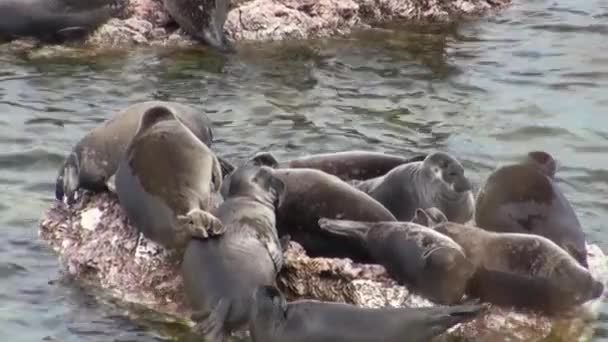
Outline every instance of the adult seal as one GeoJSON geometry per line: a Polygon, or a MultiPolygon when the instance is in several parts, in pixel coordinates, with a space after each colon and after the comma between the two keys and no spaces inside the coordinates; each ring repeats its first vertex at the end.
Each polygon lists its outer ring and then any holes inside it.
{"type": "Polygon", "coordinates": [[[367,248],[374,261],[384,266],[391,277],[400,283],[437,303],[444,304],[453,304],[460,302],[466,290],[468,282],[475,272],[475,268],[472,263],[468,261],[462,248],[450,238],[431,229],[415,223],[407,222],[364,222],[345,220],[336,220],[321,218],[318,225],[324,230],[334,234],[357,239],[367,248]]]}
{"type": "Polygon", "coordinates": [[[588,267],[585,235],[575,212],[571,205],[560,189],[554,177],[556,170],[556,160],[549,154],[542,151],[535,151],[528,153],[520,162],[497,168],[483,183],[477,195],[475,220],[477,225],[484,229],[497,232],[513,232],[539,235],[548,238],[564,249],[582,265],[588,267]]]}
{"type": "Polygon", "coordinates": [[[166,106],[156,106],[145,111],[141,118],[138,129],[119,164],[115,176],[115,190],[120,203],[133,225],[148,238],[166,247],[183,251],[191,237],[206,238],[210,235],[217,235],[222,233],[224,229],[220,221],[210,213],[212,192],[219,191],[222,181],[222,177],[219,162],[211,150],[202,142],[166,106]]]}
{"type": "Polygon", "coordinates": [[[257,290],[255,296],[255,304],[250,324],[250,332],[254,342],[387,342],[427,342],[457,324],[466,322],[478,316],[484,307],[480,305],[464,305],[441,307],[417,308],[364,308],[349,304],[308,300],[302,300],[288,303],[276,287],[264,286],[257,290]]]}
{"type": "Polygon", "coordinates": [[[187,296],[195,313],[193,317],[197,324],[195,330],[206,337],[206,341],[223,341],[224,336],[246,325],[253,302],[253,294],[258,286],[275,284],[276,275],[282,267],[283,259],[281,243],[278,237],[275,226],[275,208],[280,202],[285,190],[284,184],[265,167],[259,167],[248,165],[239,168],[229,177],[231,181],[223,184],[226,200],[214,212],[227,229],[224,235],[204,240],[194,239],[189,243],[182,262],[182,273],[187,296]]]}
{"type": "Polygon", "coordinates": [[[27,37],[35,38],[44,43],[62,43],[67,41],[81,39],[96,29],[110,19],[112,15],[123,9],[128,1],[94,1],[74,6],[67,1],[57,0],[0,0],[0,13],[3,17],[0,21],[0,41],[9,41],[15,39],[27,37]]]}
{"type": "Polygon", "coordinates": [[[359,189],[368,194],[389,209],[398,220],[403,221],[410,220],[415,213],[416,209],[435,207],[442,211],[450,221],[462,223],[469,221],[473,217],[474,201],[471,183],[465,175],[463,166],[453,157],[445,153],[437,152],[428,155],[423,161],[405,164],[396,167],[383,176],[353,184],[359,189]]]}
{"type": "MultiPolygon", "coordinates": [[[[360,262],[371,262],[371,258],[367,250],[358,240],[332,234],[320,229],[317,221],[322,217],[333,219],[345,219],[359,221],[396,221],[395,217],[380,203],[361,191],[354,188],[337,177],[315,169],[275,169],[271,171],[274,176],[282,180],[286,186],[286,193],[281,205],[277,209],[277,228],[281,236],[289,236],[304,247],[308,255],[312,257],[320,256],[325,257],[348,258],[360,262]]],[[[264,152],[253,157],[248,163],[264,165],[275,168],[279,163],[270,153],[264,152]]]]}
{"type": "MultiPolygon", "coordinates": [[[[94,129],[86,135],[77,143],[60,168],[56,183],[55,193],[58,200],[66,199],[68,203],[74,203],[76,192],[80,187],[92,191],[102,191],[107,189],[108,180],[116,172],[120,159],[124,154],[137,129],[143,113],[152,108],[161,106],[172,112],[183,124],[191,130],[198,139],[210,147],[213,139],[212,124],[208,117],[201,111],[187,105],[173,102],[157,101],[147,101],[134,104],[119,112],[112,118],[94,129]]],[[[229,164],[221,160],[223,169],[229,164]]],[[[229,167],[226,171],[233,170],[229,167]]]]}
{"type": "Polygon", "coordinates": [[[514,233],[499,233],[487,231],[477,227],[448,222],[444,222],[432,227],[437,231],[451,238],[463,248],[467,257],[476,266],[476,272],[469,284],[467,293],[484,301],[503,306],[531,309],[551,314],[562,312],[601,296],[604,290],[604,285],[593,278],[589,271],[583,267],[571,256],[549,239],[537,235],[514,233]]]}
{"type": "Polygon", "coordinates": [[[234,47],[228,40],[224,32],[224,25],[227,17],[228,7],[228,0],[163,0],[164,6],[167,11],[183,30],[195,39],[204,43],[223,52],[231,53],[235,52],[234,47]]]}
{"type": "Polygon", "coordinates": [[[385,175],[387,172],[400,165],[423,160],[427,155],[412,156],[408,158],[379,152],[365,151],[353,150],[355,151],[344,151],[331,153],[315,154],[301,157],[278,163],[278,168],[308,168],[320,170],[336,176],[345,181],[356,180],[365,180],[385,175]]]}

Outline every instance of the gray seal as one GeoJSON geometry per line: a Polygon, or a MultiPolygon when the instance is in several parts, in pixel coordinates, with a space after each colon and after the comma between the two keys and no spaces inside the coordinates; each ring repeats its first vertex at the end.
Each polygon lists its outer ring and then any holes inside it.
{"type": "Polygon", "coordinates": [[[484,229],[497,232],[508,232],[532,234],[543,236],[551,240],[571,254],[582,266],[588,267],[585,235],[575,212],[571,205],[560,189],[554,177],[556,170],[556,162],[550,154],[540,151],[529,152],[520,162],[497,168],[483,183],[477,195],[475,221],[478,226],[484,229]]]}
{"type": "Polygon", "coordinates": [[[385,175],[387,172],[400,165],[423,160],[427,155],[419,155],[408,158],[379,152],[365,151],[353,150],[355,151],[345,151],[304,156],[279,163],[277,168],[308,168],[320,170],[336,176],[345,181],[356,180],[365,180],[385,175]]]}
{"type": "Polygon", "coordinates": [[[462,247],[468,258],[475,266],[477,270],[468,287],[467,293],[484,301],[504,306],[531,309],[553,314],[565,311],[602,295],[604,290],[604,285],[598,281],[570,255],[552,241],[544,237],[530,234],[490,232],[477,227],[445,222],[434,226],[433,229],[451,238],[462,247]]]}
{"type": "Polygon", "coordinates": [[[125,7],[127,1],[93,1],[77,6],[73,6],[66,0],[0,0],[0,13],[3,17],[0,21],[0,41],[9,41],[15,39],[27,37],[35,38],[44,43],[61,43],[73,40],[80,40],[110,19],[112,15],[117,13],[125,7]]]}
{"type": "MultiPolygon", "coordinates": [[[[108,181],[116,171],[121,157],[123,156],[137,129],[143,113],[153,107],[162,106],[169,110],[205,144],[211,146],[213,139],[212,124],[208,117],[201,111],[187,105],[173,102],[157,101],[147,101],[134,104],[119,112],[112,118],[94,129],[86,135],[77,143],[60,168],[56,183],[55,195],[58,200],[66,199],[68,203],[74,203],[76,192],[80,187],[92,191],[103,191],[107,189],[108,181]]],[[[220,159],[224,172],[231,171],[229,164],[220,159]]]]}
{"type": "Polygon", "coordinates": [[[399,342],[427,342],[457,324],[469,321],[477,317],[484,309],[484,305],[464,305],[440,307],[414,308],[364,308],[349,304],[308,300],[301,300],[288,303],[283,295],[276,287],[264,286],[255,291],[255,304],[250,324],[250,332],[254,342],[399,342]]]}
{"type": "MultiPolygon", "coordinates": [[[[310,257],[321,257],[349,258],[358,262],[371,262],[371,258],[366,248],[357,240],[331,234],[320,229],[317,221],[322,217],[333,219],[345,219],[359,221],[396,221],[395,217],[381,204],[363,192],[356,189],[337,177],[319,170],[302,168],[296,169],[289,169],[273,169],[271,173],[284,182],[287,190],[283,202],[277,209],[277,226],[280,236],[288,236],[303,246],[310,257]]],[[[278,162],[270,153],[264,152],[253,157],[248,163],[277,167],[278,162]]]]}
{"type": "Polygon", "coordinates": [[[119,164],[115,177],[115,190],[120,203],[133,225],[148,238],[168,248],[183,250],[191,237],[206,238],[210,235],[217,235],[222,233],[224,229],[220,221],[208,212],[211,208],[211,192],[219,191],[222,181],[222,177],[219,162],[211,150],[202,142],[165,106],[156,106],[145,111],[141,118],[138,129],[119,164]]]}
{"type": "Polygon", "coordinates": [[[253,293],[258,286],[275,284],[276,275],[282,267],[283,262],[282,245],[275,228],[275,208],[280,202],[285,190],[285,185],[266,168],[249,165],[239,168],[227,178],[231,180],[223,184],[226,200],[213,212],[227,228],[223,235],[204,240],[194,239],[190,242],[183,257],[182,272],[186,293],[194,312],[193,318],[197,323],[195,331],[205,336],[207,341],[223,341],[224,337],[246,325],[253,301],[253,293]]]}
{"type": "Polygon", "coordinates": [[[435,152],[427,156],[424,161],[405,164],[396,167],[383,176],[360,182],[355,183],[354,186],[368,194],[382,204],[393,213],[398,220],[402,221],[411,220],[417,208],[426,208],[435,207],[441,210],[450,221],[462,223],[469,221],[473,217],[474,205],[474,200],[471,183],[465,175],[463,166],[453,157],[445,153],[435,152]]]}
{"type": "Polygon", "coordinates": [[[167,11],[183,30],[197,40],[217,49],[222,52],[231,53],[235,52],[234,46],[229,42],[224,32],[224,25],[227,17],[228,9],[228,0],[163,0],[164,6],[167,11]]]}
{"type": "Polygon", "coordinates": [[[407,286],[427,298],[437,303],[444,304],[454,304],[460,302],[466,290],[469,281],[475,271],[475,267],[466,257],[462,248],[450,238],[430,228],[412,222],[365,222],[345,220],[334,220],[321,218],[318,225],[324,230],[334,234],[358,239],[366,246],[374,261],[384,266],[391,277],[403,285],[407,286]]]}

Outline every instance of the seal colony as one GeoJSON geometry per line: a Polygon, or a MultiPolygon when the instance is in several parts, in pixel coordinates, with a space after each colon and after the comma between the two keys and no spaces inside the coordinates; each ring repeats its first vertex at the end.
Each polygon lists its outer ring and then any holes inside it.
{"type": "MultiPolygon", "coordinates": [[[[265,151],[237,165],[224,160],[225,171],[221,172],[219,158],[207,145],[213,135],[211,124],[206,122],[207,137],[194,134],[200,127],[182,122],[178,106],[158,101],[143,110],[127,148],[104,158],[109,164],[119,165],[114,184],[107,190],[76,189],[77,201],[65,203],[61,195],[41,222],[40,234],[60,255],[67,272],[81,280],[114,292],[122,300],[143,303],[159,311],[194,320],[194,331],[213,341],[222,341],[229,335],[248,330],[255,340],[276,340],[288,335],[297,340],[317,339],[352,340],[348,325],[359,326],[358,320],[387,324],[381,340],[396,340],[404,335],[396,320],[412,327],[407,337],[455,335],[490,341],[504,338],[530,340],[521,326],[510,332],[492,326],[491,320],[521,312],[534,322],[531,334],[543,333],[560,322],[571,322],[593,312],[592,305],[603,297],[606,272],[605,256],[595,245],[586,246],[586,266],[575,260],[567,246],[561,246],[533,231],[521,233],[497,232],[473,222],[450,222],[450,216],[463,221],[462,201],[444,201],[445,193],[471,192],[471,184],[456,157],[435,150],[409,160],[363,152],[315,155],[297,158],[311,163],[294,168],[265,151]],[[322,170],[329,164],[361,170],[378,170],[377,166],[370,167],[369,160],[398,163],[384,175],[367,174],[370,178],[349,183],[322,170]],[[379,201],[355,187],[369,181],[372,188],[389,181],[394,183],[388,201],[379,201]],[[394,198],[416,208],[402,213],[399,220],[383,205],[394,198]],[[329,320],[307,320],[299,310],[316,310],[319,316],[342,314],[329,320]],[[415,309],[439,303],[450,305],[444,309],[415,309]],[[285,297],[292,301],[303,297],[316,298],[316,302],[288,302],[285,297]],[[395,326],[385,318],[390,311],[395,326]],[[198,214],[180,222],[194,210],[198,214]],[[483,305],[466,303],[481,300],[483,305]],[[409,306],[413,309],[389,309],[409,306]]],[[[525,159],[552,180],[557,165],[548,152],[534,151],[525,159]]],[[[580,224],[556,230],[555,234],[583,235],[580,224]]],[[[564,212],[575,216],[565,205],[547,213],[548,221],[564,212]]],[[[106,147],[98,141],[87,145],[89,156],[106,147]]],[[[65,181],[65,167],[75,154],[68,153],[57,179],[65,181]]],[[[117,115],[109,121],[122,128],[121,120],[130,124],[129,116],[117,115]]],[[[468,200],[464,216],[474,217],[468,200]]],[[[100,139],[111,139],[113,134],[99,135],[100,139]]],[[[558,201],[568,201],[562,193],[558,201]]],[[[89,140],[88,134],[77,146],[89,140]]]]}

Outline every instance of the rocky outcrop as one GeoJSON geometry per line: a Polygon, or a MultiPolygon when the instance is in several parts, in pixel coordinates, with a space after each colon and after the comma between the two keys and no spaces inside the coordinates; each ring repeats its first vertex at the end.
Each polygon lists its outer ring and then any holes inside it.
{"type": "MultiPolygon", "coordinates": [[[[173,254],[136,233],[128,221],[115,196],[108,193],[92,195],[85,192],[76,204],[70,207],[56,201],[44,215],[40,223],[40,234],[58,254],[65,273],[98,288],[125,303],[139,304],[190,325],[189,318],[190,310],[182,290],[183,285],[178,269],[179,260],[173,254]]],[[[392,281],[381,266],[357,264],[348,259],[310,258],[297,243],[291,242],[285,256],[285,265],[278,278],[279,287],[291,298],[315,298],[323,300],[345,302],[367,307],[404,306],[420,307],[435,305],[392,281]]],[[[549,317],[529,312],[520,312],[493,306],[477,319],[453,328],[441,337],[441,341],[460,341],[464,340],[487,341],[538,341],[551,335],[552,340],[573,341],[590,334],[592,317],[597,313],[598,299],[559,317],[549,317]]],[[[605,254],[595,245],[589,245],[590,269],[595,276],[605,282],[608,273],[605,254]]]]}

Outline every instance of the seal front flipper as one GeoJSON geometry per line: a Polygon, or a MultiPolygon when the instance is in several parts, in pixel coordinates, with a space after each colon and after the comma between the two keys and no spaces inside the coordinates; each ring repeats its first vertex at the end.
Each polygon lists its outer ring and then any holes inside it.
{"type": "Polygon", "coordinates": [[[177,233],[181,235],[180,238],[186,241],[191,237],[204,239],[223,234],[226,230],[226,228],[220,220],[212,214],[203,210],[197,208],[191,210],[185,215],[180,215],[177,217],[178,223],[178,231],[177,233]]]}
{"type": "Polygon", "coordinates": [[[106,186],[110,192],[115,193],[116,193],[116,178],[114,173],[106,182],[106,186]]]}
{"type": "Polygon", "coordinates": [[[464,323],[477,317],[488,305],[478,304],[476,305],[461,305],[431,308],[426,311],[426,315],[428,320],[427,326],[429,326],[433,336],[444,332],[457,324],[464,323]]]}
{"type": "Polygon", "coordinates": [[[217,158],[219,162],[222,173],[222,176],[225,177],[231,173],[235,170],[235,166],[231,163],[229,162],[225,159],[219,156],[217,156],[217,158]]]}
{"type": "Polygon", "coordinates": [[[197,322],[198,322],[193,329],[197,334],[204,336],[204,341],[209,342],[221,342],[225,341],[224,324],[230,310],[230,304],[227,298],[221,298],[211,311],[212,312],[202,313],[192,313],[192,319],[197,322]]]}
{"type": "Polygon", "coordinates": [[[64,41],[77,40],[81,39],[85,36],[87,35],[88,31],[86,27],[78,26],[74,26],[76,27],[69,27],[61,29],[56,32],[58,42],[59,41],[64,41]]]}
{"type": "Polygon", "coordinates": [[[289,246],[289,244],[291,240],[291,235],[287,234],[285,235],[283,235],[279,240],[281,248],[283,252],[286,252],[289,246]]]}
{"type": "Polygon", "coordinates": [[[56,183],[55,195],[57,200],[64,200],[64,195],[67,204],[73,204],[76,199],[76,192],[80,186],[79,175],[80,171],[79,166],[79,158],[73,151],[68,157],[60,170],[56,183]]]}
{"type": "Polygon", "coordinates": [[[360,240],[365,240],[368,233],[372,227],[373,223],[356,221],[348,220],[343,220],[324,218],[320,218],[318,221],[319,226],[322,230],[330,233],[335,235],[342,236],[350,238],[356,238],[360,240]]]}

